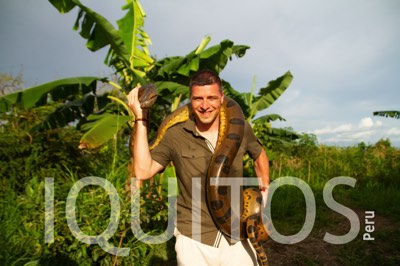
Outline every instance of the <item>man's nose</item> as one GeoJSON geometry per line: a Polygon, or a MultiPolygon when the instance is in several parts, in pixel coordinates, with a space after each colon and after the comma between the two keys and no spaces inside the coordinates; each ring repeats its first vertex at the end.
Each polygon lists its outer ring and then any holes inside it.
{"type": "Polygon", "coordinates": [[[208,109],[210,107],[209,103],[207,99],[203,100],[200,107],[204,110],[208,109]]]}

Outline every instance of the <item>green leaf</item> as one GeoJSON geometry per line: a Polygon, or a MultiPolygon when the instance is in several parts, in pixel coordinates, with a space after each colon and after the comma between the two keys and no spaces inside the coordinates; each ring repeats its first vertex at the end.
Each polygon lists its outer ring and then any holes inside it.
{"type": "Polygon", "coordinates": [[[248,117],[250,112],[250,108],[248,104],[246,103],[245,98],[246,93],[241,93],[237,91],[231,86],[229,82],[222,80],[222,81],[224,92],[225,95],[235,100],[241,107],[245,117],[248,117]]]}
{"type": "Polygon", "coordinates": [[[75,4],[74,1],[68,0],[49,0],[49,1],[61,14],[67,13],[71,10],[76,6],[76,2],[75,4]]]}
{"type": "Polygon", "coordinates": [[[205,48],[208,44],[210,42],[211,38],[210,36],[205,36],[207,37],[204,37],[197,48],[194,53],[197,55],[201,53],[205,48]]]}
{"type": "Polygon", "coordinates": [[[236,46],[232,41],[228,40],[224,40],[219,44],[211,47],[204,51],[200,55],[201,61],[200,65],[200,69],[209,69],[219,73],[224,69],[227,64],[228,60],[231,60],[233,55],[240,57],[244,56],[246,50],[250,48],[250,47],[242,45],[236,46]]]}
{"type": "Polygon", "coordinates": [[[99,115],[95,115],[93,114],[88,117],[89,122],[82,125],[82,130],[87,131],[81,138],[79,147],[83,149],[86,148],[92,149],[97,147],[105,143],[109,140],[124,126],[131,120],[131,117],[127,116],[108,113],[106,113],[99,115]]]}
{"type": "Polygon", "coordinates": [[[263,143],[263,144],[268,146],[272,142],[270,141],[289,142],[293,142],[293,140],[300,138],[300,135],[292,130],[283,128],[277,128],[271,127],[270,123],[263,121],[265,122],[257,121],[259,122],[253,124],[253,129],[256,135],[263,143]]]}
{"type": "Polygon", "coordinates": [[[393,118],[400,119],[400,111],[377,111],[373,112],[373,115],[376,116],[390,117],[393,118]]]}
{"type": "MultiPolygon", "coordinates": [[[[269,82],[265,88],[261,88],[259,92],[257,97],[253,97],[251,104],[251,110],[249,119],[253,118],[257,112],[265,109],[272,105],[284,92],[290,84],[293,78],[292,74],[288,70],[284,75],[280,77],[275,80],[269,82]]],[[[249,95],[246,97],[250,97],[249,95]]]]}
{"type": "Polygon", "coordinates": [[[49,96],[54,100],[58,100],[63,99],[72,95],[80,93],[78,92],[86,93],[91,90],[95,90],[95,86],[97,81],[104,81],[104,78],[94,77],[76,77],[74,78],[70,78],[62,79],[39,85],[34,87],[28,88],[22,91],[17,92],[0,97],[0,102],[2,102],[2,106],[0,109],[3,113],[6,109],[7,111],[12,106],[17,106],[23,109],[28,109],[37,106],[43,105],[47,103],[49,96]]]}
{"type": "Polygon", "coordinates": [[[74,29],[77,30],[81,29],[80,34],[83,38],[87,39],[86,47],[92,51],[96,51],[107,45],[110,45],[113,53],[128,63],[130,56],[129,52],[122,39],[119,33],[106,18],[87,7],[77,0],[49,0],[61,13],[68,12],[75,6],[79,6],[80,10],[74,25],[74,29]]]}
{"type": "Polygon", "coordinates": [[[129,53],[119,33],[107,19],[92,10],[81,4],[79,6],[85,13],[81,27],[82,27],[82,31],[86,30],[84,23],[87,20],[92,22],[91,28],[93,28],[90,34],[87,38],[83,36],[84,38],[88,39],[87,46],[91,51],[96,51],[102,48],[107,45],[110,45],[114,52],[120,57],[124,59],[129,62],[129,53]]]}
{"type": "Polygon", "coordinates": [[[63,127],[90,114],[94,112],[95,104],[96,95],[88,94],[83,97],[66,103],[59,106],[38,125],[33,128],[32,130],[42,131],[47,129],[51,129],[63,127]]]}
{"type": "Polygon", "coordinates": [[[185,58],[180,56],[177,56],[173,57],[169,57],[162,59],[157,62],[156,63],[156,67],[159,69],[156,69],[154,79],[157,80],[165,80],[176,81],[176,77],[177,71],[181,65],[185,63],[185,58]]]}
{"type": "Polygon", "coordinates": [[[254,123],[270,123],[272,121],[277,121],[275,120],[283,121],[287,121],[284,118],[277,114],[269,114],[260,117],[252,121],[254,123]]]}
{"type": "Polygon", "coordinates": [[[246,46],[236,46],[231,40],[225,40],[218,44],[202,51],[197,49],[200,47],[204,49],[204,45],[208,43],[208,36],[206,40],[203,39],[200,45],[194,50],[185,56],[184,57],[180,56],[168,57],[158,61],[155,65],[156,69],[153,79],[158,80],[168,80],[187,85],[190,77],[192,74],[200,69],[209,69],[218,73],[223,70],[233,55],[240,57],[244,55],[246,50],[250,47],[246,46]]]}
{"type": "Polygon", "coordinates": [[[159,93],[162,94],[167,94],[171,96],[171,98],[178,96],[181,94],[186,95],[186,98],[189,94],[189,87],[175,82],[166,81],[162,81],[160,82],[156,82],[155,84],[159,93]]]}
{"type": "Polygon", "coordinates": [[[142,67],[146,67],[152,64],[154,61],[151,57],[147,46],[152,43],[148,35],[143,29],[144,23],[144,19],[146,15],[143,9],[138,1],[129,0],[127,4],[122,9],[128,10],[125,16],[121,19],[117,21],[122,39],[130,52],[130,62],[131,70],[138,66],[142,67]]]}
{"type": "Polygon", "coordinates": [[[292,131],[293,130],[288,130],[284,128],[271,128],[270,131],[270,137],[274,137],[278,139],[282,139],[287,141],[291,141],[299,138],[301,136],[297,133],[292,131]]]}

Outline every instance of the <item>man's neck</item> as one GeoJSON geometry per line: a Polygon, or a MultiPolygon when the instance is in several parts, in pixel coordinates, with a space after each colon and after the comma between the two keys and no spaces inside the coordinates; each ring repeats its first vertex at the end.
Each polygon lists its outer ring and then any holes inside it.
{"type": "Polygon", "coordinates": [[[201,123],[197,118],[195,118],[195,122],[196,128],[197,129],[199,133],[210,133],[210,134],[214,133],[218,133],[219,129],[219,116],[217,116],[213,122],[208,124],[201,123]]]}
{"type": "Polygon", "coordinates": [[[219,125],[219,117],[217,117],[215,121],[213,123],[209,124],[205,124],[199,123],[196,121],[196,129],[200,135],[207,139],[207,140],[211,142],[211,143],[215,148],[218,139],[219,125]]]}

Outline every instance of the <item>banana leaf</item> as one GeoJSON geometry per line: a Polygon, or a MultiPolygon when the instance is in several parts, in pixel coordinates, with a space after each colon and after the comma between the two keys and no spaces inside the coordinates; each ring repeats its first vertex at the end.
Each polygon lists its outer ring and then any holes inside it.
{"type": "Polygon", "coordinates": [[[72,95],[83,94],[91,92],[95,92],[97,81],[104,81],[104,78],[94,77],[77,77],[73,78],[67,78],[54,81],[36,86],[0,97],[0,112],[7,112],[13,105],[25,110],[30,108],[47,104],[48,100],[58,101],[64,99],[66,99],[72,95]]]}
{"type": "Polygon", "coordinates": [[[224,94],[234,100],[240,105],[245,117],[247,118],[250,114],[250,105],[249,107],[243,96],[244,94],[237,91],[230,85],[230,83],[224,80],[222,80],[223,90],[224,88],[224,94]]]}
{"type": "Polygon", "coordinates": [[[391,110],[393,111],[377,111],[373,112],[373,115],[376,116],[390,117],[393,118],[400,119],[400,111],[395,111],[391,110]]]}
{"type": "Polygon", "coordinates": [[[151,56],[147,46],[151,44],[151,40],[147,33],[143,30],[144,24],[144,19],[146,15],[143,9],[138,1],[128,1],[128,3],[122,8],[127,11],[126,15],[121,19],[117,21],[118,26],[120,35],[124,42],[131,56],[130,61],[131,65],[138,67],[139,66],[143,67],[151,65],[154,61],[151,56]],[[137,48],[140,46],[141,50],[137,48]]]}
{"type": "Polygon", "coordinates": [[[253,120],[252,122],[255,123],[270,123],[272,121],[277,121],[275,120],[283,121],[287,121],[284,118],[277,114],[267,114],[269,115],[265,115],[253,120]]]}
{"type": "MultiPolygon", "coordinates": [[[[158,61],[155,65],[157,69],[153,78],[156,80],[168,80],[183,84],[188,84],[188,80],[192,73],[200,69],[209,69],[219,73],[224,69],[228,61],[235,55],[241,58],[249,47],[242,45],[235,45],[231,40],[225,40],[218,44],[202,51],[195,49],[184,57],[178,56],[168,57],[158,61]]],[[[204,43],[208,43],[207,39],[203,39],[199,47],[205,48],[204,43]]]]}
{"type": "Polygon", "coordinates": [[[269,107],[283,94],[290,84],[293,78],[292,74],[288,70],[284,75],[280,77],[275,80],[269,82],[266,87],[260,89],[257,96],[253,97],[251,93],[243,94],[246,100],[251,109],[249,118],[252,119],[258,111],[264,110],[269,107]]]}
{"type": "Polygon", "coordinates": [[[98,147],[104,144],[109,140],[115,136],[119,131],[123,127],[131,120],[130,116],[114,114],[106,112],[102,114],[93,114],[88,117],[88,123],[82,124],[82,130],[87,132],[85,132],[80,141],[79,148],[84,149],[90,149],[98,147]]]}
{"type": "Polygon", "coordinates": [[[80,27],[80,35],[87,40],[86,47],[92,51],[96,51],[107,45],[110,45],[115,53],[129,63],[129,53],[119,33],[107,19],[84,5],[78,0],[48,0],[60,13],[67,13],[77,5],[80,9],[74,25],[74,30],[78,30],[80,27]]]}

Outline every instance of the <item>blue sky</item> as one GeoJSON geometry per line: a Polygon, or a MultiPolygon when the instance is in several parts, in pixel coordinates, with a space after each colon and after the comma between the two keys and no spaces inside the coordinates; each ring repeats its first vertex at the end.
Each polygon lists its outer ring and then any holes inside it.
{"type": "MultiPolygon", "coordinates": [[[[185,55],[196,47],[204,36],[209,35],[212,39],[210,46],[226,39],[252,47],[243,58],[232,60],[220,75],[241,92],[250,91],[255,78],[257,88],[263,87],[271,80],[290,70],[294,76],[293,84],[266,112],[281,114],[287,121],[273,124],[277,127],[293,127],[296,131],[316,134],[320,143],[332,145],[353,145],[361,141],[371,144],[382,138],[390,138],[393,144],[400,147],[400,120],[372,116],[372,112],[378,110],[400,110],[400,82],[397,78],[400,68],[400,15],[400,0],[297,0],[250,0],[245,2],[236,0],[203,1],[173,0],[148,0],[141,2],[147,14],[145,29],[152,39],[151,53],[159,58],[176,55],[185,55]]],[[[85,48],[85,41],[72,28],[77,12],[62,15],[45,0],[15,0],[1,3],[0,14],[0,72],[16,75],[19,71],[23,72],[26,87],[66,77],[87,75],[108,76],[112,71],[103,64],[107,49],[94,53],[85,48]]],[[[87,5],[106,17],[113,23],[124,15],[120,7],[126,2],[121,0],[81,0],[87,5]]]]}

